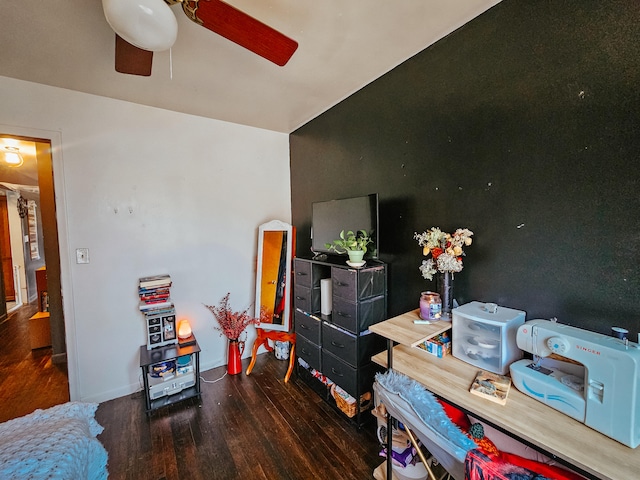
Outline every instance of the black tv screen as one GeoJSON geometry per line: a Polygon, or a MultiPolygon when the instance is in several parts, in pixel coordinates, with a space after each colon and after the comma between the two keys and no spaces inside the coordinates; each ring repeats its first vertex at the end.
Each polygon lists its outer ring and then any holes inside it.
{"type": "Polygon", "coordinates": [[[365,196],[318,202],[312,203],[312,227],[311,231],[312,241],[312,250],[315,254],[322,253],[336,254],[336,252],[330,251],[325,245],[338,238],[342,230],[349,231],[365,230],[372,238],[374,243],[368,247],[366,258],[377,258],[379,245],[378,224],[378,194],[371,194],[365,196]]]}

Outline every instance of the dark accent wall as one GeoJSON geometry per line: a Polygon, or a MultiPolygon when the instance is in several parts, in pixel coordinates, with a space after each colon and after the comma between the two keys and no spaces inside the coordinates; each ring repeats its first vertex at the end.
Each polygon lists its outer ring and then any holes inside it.
{"type": "Polygon", "coordinates": [[[404,63],[291,134],[292,221],[297,228],[298,256],[310,253],[311,202],[378,192],[380,199],[380,258],[389,263],[389,315],[395,315],[417,307],[420,292],[436,286],[422,278],[417,268],[424,257],[412,235],[436,225],[450,232],[461,226],[475,231],[474,244],[465,250],[464,270],[455,276],[455,297],[461,304],[477,299],[527,311],[527,319],[556,317],[562,322],[606,333],[613,324],[630,329],[632,341],[640,330],[640,13],[638,0],[615,1],[573,0],[554,1],[506,0],[404,63]]]}

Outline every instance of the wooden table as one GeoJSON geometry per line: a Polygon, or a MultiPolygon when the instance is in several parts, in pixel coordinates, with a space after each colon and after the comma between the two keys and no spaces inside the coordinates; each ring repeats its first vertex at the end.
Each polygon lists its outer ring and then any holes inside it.
{"type": "Polygon", "coordinates": [[[479,368],[451,356],[438,358],[414,346],[430,336],[441,333],[444,321],[428,325],[414,325],[413,320],[418,318],[417,310],[371,326],[370,330],[388,339],[390,346],[395,342],[401,344],[393,347],[390,357],[387,351],[373,356],[374,363],[387,367],[390,360],[393,369],[421,383],[430,391],[484,421],[570,466],[574,467],[581,473],[593,478],[608,480],[628,480],[640,478],[640,448],[632,449],[543,404],[512,387],[509,393],[507,404],[503,406],[486,400],[469,393],[469,388],[479,368]]]}

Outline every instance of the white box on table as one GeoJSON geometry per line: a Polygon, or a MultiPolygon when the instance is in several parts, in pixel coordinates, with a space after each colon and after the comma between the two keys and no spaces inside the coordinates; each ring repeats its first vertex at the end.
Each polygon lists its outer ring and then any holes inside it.
{"type": "Polygon", "coordinates": [[[452,354],[457,358],[485,370],[500,374],[506,374],[509,370],[509,365],[523,356],[523,352],[516,346],[516,334],[518,327],[524,323],[526,314],[522,311],[500,306],[495,307],[495,313],[491,313],[492,309],[490,305],[482,302],[473,301],[452,310],[452,354]]]}

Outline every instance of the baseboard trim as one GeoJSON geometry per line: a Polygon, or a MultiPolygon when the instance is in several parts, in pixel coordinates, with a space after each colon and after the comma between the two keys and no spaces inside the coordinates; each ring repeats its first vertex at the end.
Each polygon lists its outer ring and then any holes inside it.
{"type": "Polygon", "coordinates": [[[53,354],[51,358],[52,359],[52,363],[57,364],[67,363],[67,356],[66,351],[65,353],[53,354]]]}

